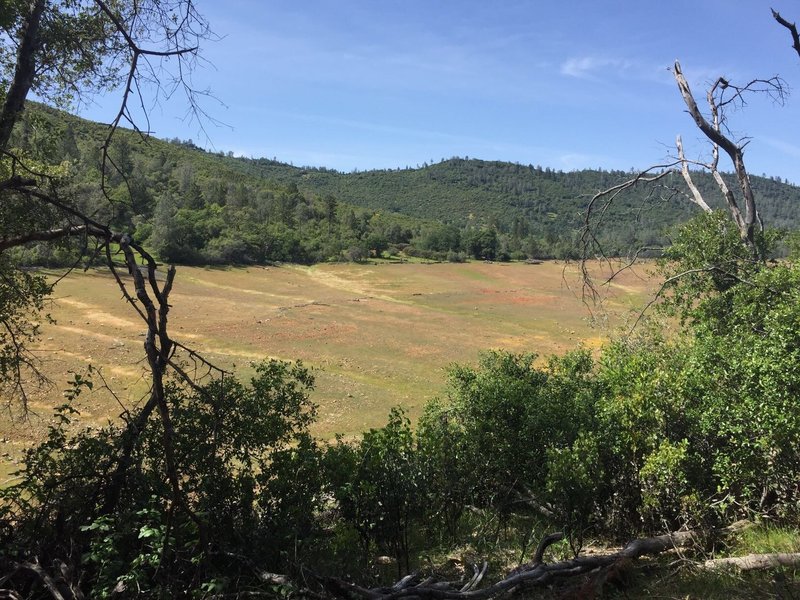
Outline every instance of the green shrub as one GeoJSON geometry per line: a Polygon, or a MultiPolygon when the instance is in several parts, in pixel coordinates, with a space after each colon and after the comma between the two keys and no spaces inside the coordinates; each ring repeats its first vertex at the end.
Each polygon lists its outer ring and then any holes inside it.
{"type": "Polygon", "coordinates": [[[368,561],[370,548],[373,544],[381,551],[389,554],[397,560],[398,573],[410,572],[410,539],[412,528],[422,517],[424,505],[424,493],[416,449],[409,422],[401,409],[393,408],[386,426],[366,432],[360,442],[346,443],[340,440],[326,453],[327,477],[343,518],[359,533],[365,562],[368,561]]]}
{"type": "MultiPolygon", "coordinates": [[[[552,358],[544,368],[535,367],[536,355],[492,351],[481,355],[479,367],[456,366],[451,369],[450,378],[451,391],[449,400],[433,403],[427,409],[419,431],[420,447],[425,449],[428,462],[438,456],[441,461],[437,486],[439,496],[436,505],[441,514],[457,515],[456,498],[465,498],[469,504],[496,509],[502,515],[508,515],[521,498],[542,504],[548,467],[547,456],[549,448],[569,448],[593,418],[594,394],[591,357],[587,351],[578,351],[559,358],[552,358]],[[449,479],[442,479],[441,474],[446,474],[449,479]]],[[[449,531],[453,530],[452,517],[447,517],[449,531]]],[[[429,463],[428,472],[437,468],[429,463]]]]}
{"type": "Polygon", "coordinates": [[[112,425],[96,430],[69,431],[75,410],[66,405],[60,409],[45,441],[28,452],[18,482],[0,492],[0,517],[5,535],[0,562],[27,559],[32,554],[49,563],[60,558],[74,562],[76,550],[84,555],[74,566],[86,570],[86,585],[100,598],[128,586],[154,596],[173,596],[200,581],[229,576],[254,577],[250,564],[285,572],[313,536],[321,499],[320,454],[307,429],[315,417],[315,408],[308,398],[314,376],[300,364],[271,361],[257,365],[255,376],[247,386],[230,377],[195,388],[171,383],[164,390],[173,428],[171,439],[182,495],[174,495],[165,462],[164,434],[161,420],[152,415],[141,432],[112,425]],[[116,484],[122,442],[135,435],[132,454],[118,501],[108,505],[109,490],[116,484]]]}
{"type": "Polygon", "coordinates": [[[596,439],[590,434],[580,434],[571,447],[562,448],[552,447],[548,449],[546,489],[548,502],[554,509],[554,515],[559,525],[567,534],[576,556],[583,543],[584,534],[594,525],[599,512],[598,503],[602,501],[601,490],[603,486],[604,474],[596,439]]]}

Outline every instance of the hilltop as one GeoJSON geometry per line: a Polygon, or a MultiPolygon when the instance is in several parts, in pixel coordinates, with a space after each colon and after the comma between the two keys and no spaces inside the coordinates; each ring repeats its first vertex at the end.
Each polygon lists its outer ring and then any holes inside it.
{"type": "MultiPolygon", "coordinates": [[[[297,167],[272,159],[235,157],[230,153],[205,151],[190,141],[145,139],[131,131],[120,131],[107,153],[116,168],[106,182],[108,196],[115,202],[111,210],[96,191],[87,191],[100,180],[101,150],[107,127],[40,105],[32,105],[24,122],[16,130],[14,143],[49,163],[67,161],[77,197],[90,212],[96,211],[118,228],[129,229],[166,261],[187,264],[256,264],[272,261],[311,263],[332,260],[358,260],[386,253],[440,259],[574,258],[577,254],[576,242],[586,206],[593,195],[632,176],[624,171],[588,170],[565,172],[539,166],[456,157],[412,168],[343,173],[323,168],[297,167]]],[[[607,254],[624,255],[643,247],[659,247],[669,243],[669,228],[688,219],[698,210],[685,199],[685,184],[679,175],[670,175],[656,186],[637,186],[616,201],[599,236],[607,254]]],[[[794,229],[800,222],[800,189],[776,178],[752,177],[763,219],[767,226],[794,229]]],[[[62,262],[68,258],[42,246],[29,253],[28,261],[48,264],[62,262]]],[[[697,174],[697,185],[713,203],[718,195],[710,176],[697,174]]]]}

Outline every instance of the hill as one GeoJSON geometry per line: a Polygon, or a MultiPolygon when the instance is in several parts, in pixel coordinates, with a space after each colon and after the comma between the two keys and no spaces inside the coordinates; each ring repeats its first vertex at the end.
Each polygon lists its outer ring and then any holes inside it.
{"type": "MultiPolygon", "coordinates": [[[[388,243],[407,243],[427,222],[402,215],[380,215],[373,211],[313,193],[301,193],[294,183],[252,173],[242,162],[225,155],[204,152],[190,142],[145,139],[131,131],[119,130],[108,150],[103,193],[99,188],[107,127],[35,103],[26,110],[26,119],[14,130],[13,145],[44,164],[65,164],[72,199],[80,209],[119,230],[129,230],[164,261],[181,264],[261,264],[271,261],[311,263],[340,258],[358,259],[385,250],[388,243]]],[[[59,249],[40,244],[28,250],[27,262],[54,265],[74,262],[74,249],[59,249]]]]}
{"type": "MultiPolygon", "coordinates": [[[[112,208],[92,189],[99,178],[106,127],[41,105],[31,105],[26,121],[15,131],[15,145],[50,162],[68,161],[76,197],[91,212],[97,211],[117,227],[130,229],[165,261],[188,264],[248,264],[275,261],[310,263],[331,260],[357,260],[387,252],[441,259],[571,258],[577,255],[576,241],[586,207],[591,196],[630,177],[630,172],[596,170],[564,172],[538,166],[457,158],[415,168],[346,173],[320,168],[297,167],[274,160],[235,157],[230,153],[208,153],[190,141],[146,139],[130,131],[121,131],[107,153],[114,166],[106,181],[106,194],[115,201],[112,208]]],[[[608,254],[624,255],[644,246],[657,247],[668,244],[667,229],[689,218],[697,209],[685,200],[686,187],[679,175],[670,175],[657,186],[639,186],[617,199],[599,236],[608,254]]],[[[800,190],[775,178],[752,177],[763,220],[768,226],[795,229],[800,221],[800,190]]],[[[29,253],[28,261],[51,264],[74,259],[42,247],[29,253]]],[[[712,200],[718,195],[710,176],[697,174],[698,187],[712,200]]]]}
{"type": "MultiPolygon", "coordinates": [[[[283,181],[294,181],[301,190],[334,195],[347,202],[372,209],[397,213],[454,224],[458,227],[491,226],[504,233],[527,232],[545,240],[564,237],[580,227],[587,204],[593,195],[631,178],[633,173],[620,171],[584,170],[567,172],[531,165],[455,157],[418,168],[359,172],[343,174],[323,169],[288,169],[271,161],[238,159],[253,163],[261,175],[283,181]]],[[[697,209],[684,199],[688,191],[682,178],[675,173],[657,186],[638,186],[619,199],[603,234],[616,253],[624,253],[632,246],[664,243],[665,228],[687,220],[697,209]]],[[[800,189],[775,177],[751,177],[763,220],[768,227],[795,229],[800,221],[800,189]]],[[[710,174],[696,173],[694,177],[699,188],[712,206],[724,208],[718,190],[710,174]]],[[[729,184],[736,189],[732,177],[729,184]]]]}

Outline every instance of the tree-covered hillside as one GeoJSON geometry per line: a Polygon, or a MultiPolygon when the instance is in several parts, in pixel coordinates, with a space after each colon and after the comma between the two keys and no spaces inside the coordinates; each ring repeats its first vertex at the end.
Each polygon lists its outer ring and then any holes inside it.
{"type": "MultiPolygon", "coordinates": [[[[588,170],[565,172],[539,166],[461,158],[451,158],[437,163],[414,168],[357,172],[345,174],[323,169],[294,169],[273,161],[238,159],[246,162],[252,172],[281,181],[295,181],[300,189],[336,196],[344,201],[377,210],[395,212],[452,224],[461,228],[472,226],[492,226],[505,233],[530,232],[544,239],[561,238],[580,227],[586,207],[593,195],[630,178],[633,174],[620,171],[588,170]]],[[[642,185],[630,191],[615,208],[604,230],[607,240],[617,242],[611,251],[625,252],[638,241],[648,245],[657,240],[663,243],[665,227],[684,221],[696,211],[684,198],[688,191],[681,176],[677,173],[653,186],[642,185]]],[[[783,182],[778,177],[752,177],[764,223],[769,227],[796,228],[800,220],[800,189],[783,182]]],[[[695,175],[697,186],[715,207],[723,206],[717,188],[709,174],[699,173],[695,175]]]]}
{"type": "MultiPolygon", "coordinates": [[[[249,159],[204,151],[190,141],[147,139],[128,131],[120,131],[107,153],[116,167],[105,181],[107,195],[116,202],[109,206],[98,187],[106,127],[35,104],[15,134],[14,144],[48,163],[67,161],[74,189],[88,211],[115,211],[110,220],[116,227],[129,229],[165,261],[181,263],[260,263],[266,261],[316,262],[330,260],[358,260],[387,251],[440,259],[568,258],[577,256],[577,241],[587,205],[594,194],[630,178],[629,172],[593,170],[564,172],[538,166],[455,158],[416,168],[345,173],[319,168],[297,167],[269,159],[249,159]]],[[[676,172],[652,185],[635,186],[619,198],[606,216],[599,240],[607,255],[626,255],[643,247],[658,248],[668,244],[668,228],[693,216],[698,209],[687,200],[684,181],[676,172]]],[[[800,221],[800,190],[775,178],[753,177],[762,217],[767,226],[795,229],[800,221]]],[[[28,261],[55,262],[71,259],[73,255],[42,246],[29,253],[28,261]]],[[[696,174],[697,185],[712,202],[718,194],[710,175],[696,174]]]]}
{"type": "MultiPolygon", "coordinates": [[[[150,248],[165,262],[189,264],[261,263],[268,261],[314,262],[342,258],[356,260],[386,250],[389,244],[406,244],[425,226],[425,221],[402,215],[390,215],[338,201],[335,197],[309,192],[301,193],[293,181],[261,177],[239,168],[240,162],[217,154],[206,153],[189,142],[146,139],[131,131],[119,130],[108,148],[107,159],[114,167],[102,175],[103,148],[108,128],[40,105],[30,105],[25,118],[16,129],[11,144],[43,163],[61,164],[61,181],[84,212],[131,234],[150,248]]],[[[46,264],[74,262],[76,248],[39,244],[26,248],[26,261],[46,264]]]]}

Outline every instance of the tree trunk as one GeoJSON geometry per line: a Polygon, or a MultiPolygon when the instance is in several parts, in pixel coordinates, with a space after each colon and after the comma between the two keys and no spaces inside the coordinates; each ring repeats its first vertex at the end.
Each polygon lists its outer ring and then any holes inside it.
{"type": "Polygon", "coordinates": [[[45,0],[35,0],[30,3],[28,15],[23,26],[18,50],[14,77],[8,92],[0,117],[0,149],[7,149],[12,130],[19,114],[22,110],[28,93],[33,83],[36,67],[35,57],[40,45],[39,32],[42,14],[46,4],[45,0]]]}

